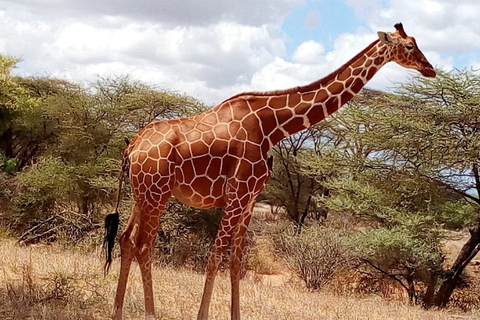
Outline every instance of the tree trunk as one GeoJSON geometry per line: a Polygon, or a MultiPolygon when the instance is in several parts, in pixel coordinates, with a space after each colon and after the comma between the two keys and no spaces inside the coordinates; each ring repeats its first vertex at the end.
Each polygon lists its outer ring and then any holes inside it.
{"type": "Polygon", "coordinates": [[[470,229],[470,239],[466,242],[452,267],[448,270],[443,282],[434,298],[434,305],[436,306],[443,307],[447,305],[451,296],[459,281],[461,274],[470,261],[471,261],[480,250],[480,221],[474,228],[470,229]]]}
{"type": "Polygon", "coordinates": [[[435,296],[435,292],[437,280],[438,278],[435,272],[431,272],[430,276],[430,280],[425,294],[423,298],[423,308],[428,309],[432,307],[434,298],[435,296]]]}

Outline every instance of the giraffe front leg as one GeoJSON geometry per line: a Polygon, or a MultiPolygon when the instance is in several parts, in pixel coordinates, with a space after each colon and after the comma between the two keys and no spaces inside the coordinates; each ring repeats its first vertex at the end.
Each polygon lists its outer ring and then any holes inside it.
{"type": "Polygon", "coordinates": [[[231,243],[230,262],[231,291],[231,320],[240,320],[240,282],[241,276],[243,255],[244,253],[246,232],[250,221],[254,202],[243,212],[233,232],[231,243]]]}
{"type": "Polygon", "coordinates": [[[207,267],[207,272],[200,308],[197,316],[197,320],[207,320],[208,318],[209,308],[213,291],[215,278],[218,270],[219,265],[222,259],[222,255],[229,246],[233,228],[232,219],[235,214],[238,216],[237,210],[236,210],[231,206],[227,205],[223,216],[220,225],[214,245],[212,247],[209,260],[207,267]]]}

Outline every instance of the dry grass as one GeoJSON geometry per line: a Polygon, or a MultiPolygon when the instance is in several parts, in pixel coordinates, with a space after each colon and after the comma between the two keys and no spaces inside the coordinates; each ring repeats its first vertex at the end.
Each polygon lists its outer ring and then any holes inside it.
{"type": "MultiPolygon", "coordinates": [[[[106,278],[102,277],[102,252],[92,252],[87,254],[67,252],[54,246],[18,247],[13,240],[0,239],[0,319],[108,319],[110,312],[119,269],[118,260],[113,264],[111,274],[106,278]]],[[[480,313],[476,312],[454,314],[443,311],[427,311],[400,303],[387,302],[376,296],[363,298],[343,296],[316,292],[309,292],[296,282],[292,282],[276,287],[267,286],[261,283],[246,279],[242,283],[242,311],[244,319],[316,319],[380,319],[420,319],[424,320],[445,319],[480,319],[480,313]]],[[[203,287],[204,275],[185,270],[180,271],[166,268],[156,268],[154,272],[157,312],[158,319],[178,320],[195,318],[203,287]]],[[[143,298],[138,266],[134,262],[127,291],[125,311],[126,319],[143,319],[143,298]]],[[[229,278],[225,275],[219,275],[217,281],[210,312],[210,319],[228,319],[229,311],[230,291],[229,278]]]]}

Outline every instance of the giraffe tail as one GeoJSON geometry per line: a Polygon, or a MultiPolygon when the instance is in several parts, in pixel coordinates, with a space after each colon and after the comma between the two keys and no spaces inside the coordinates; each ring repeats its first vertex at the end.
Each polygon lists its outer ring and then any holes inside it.
{"type": "MultiPolygon", "coordinates": [[[[106,260],[104,267],[104,275],[107,276],[112,260],[112,252],[117,234],[120,220],[118,210],[121,199],[122,184],[125,174],[128,169],[128,148],[123,152],[123,157],[119,179],[118,193],[117,197],[117,201],[114,213],[108,214],[105,219],[105,230],[103,246],[104,247],[106,260]]],[[[130,142],[126,139],[127,146],[130,142]]]]}

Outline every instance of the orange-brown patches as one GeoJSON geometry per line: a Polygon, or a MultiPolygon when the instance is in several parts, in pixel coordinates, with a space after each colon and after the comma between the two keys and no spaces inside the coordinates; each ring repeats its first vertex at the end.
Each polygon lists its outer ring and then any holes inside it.
{"type": "Polygon", "coordinates": [[[238,169],[237,178],[241,179],[242,180],[246,179],[251,176],[253,172],[252,168],[252,164],[251,162],[244,159],[241,159],[239,165],[238,164],[238,169]]]}
{"type": "Polygon", "coordinates": [[[146,130],[142,132],[142,139],[150,140],[151,135],[155,132],[154,130],[150,129],[148,130],[146,130]]]}
{"type": "Polygon", "coordinates": [[[218,125],[214,127],[214,133],[216,138],[219,139],[228,140],[231,138],[230,135],[228,128],[228,124],[218,124],[218,125]]]}
{"type": "Polygon", "coordinates": [[[167,143],[162,143],[158,146],[159,150],[159,153],[160,157],[165,158],[167,158],[169,156],[171,149],[171,145],[170,145],[167,143]]]}
{"type": "Polygon", "coordinates": [[[358,93],[360,90],[365,84],[362,79],[358,78],[357,79],[356,78],[351,86],[352,91],[356,93],[358,93]]]}
{"type": "Polygon", "coordinates": [[[200,131],[196,130],[193,130],[186,134],[186,139],[191,142],[194,141],[195,141],[201,138],[201,134],[200,131]]]}
{"type": "Polygon", "coordinates": [[[206,172],[207,176],[213,178],[217,177],[220,173],[220,169],[222,164],[222,161],[218,158],[214,158],[210,160],[207,171],[206,172]]]}
{"type": "Polygon", "coordinates": [[[211,145],[213,142],[215,138],[213,131],[207,131],[202,134],[202,139],[207,145],[211,145]]]}
{"type": "MultiPolygon", "coordinates": [[[[284,95],[280,96],[276,96],[271,98],[269,102],[269,106],[276,109],[277,108],[281,108],[285,106],[286,106],[287,100],[287,95],[284,95]]],[[[266,105],[266,100],[265,103],[266,105]]]]}
{"type": "Polygon", "coordinates": [[[230,122],[232,119],[232,113],[230,105],[228,103],[224,103],[216,110],[217,112],[218,118],[220,122],[230,122]]]}
{"type": "Polygon", "coordinates": [[[235,136],[235,135],[240,128],[241,126],[239,121],[233,121],[228,124],[229,126],[229,132],[232,137],[235,136]]]}
{"type": "Polygon", "coordinates": [[[348,79],[345,83],[345,88],[349,88],[352,83],[353,82],[355,78],[352,77],[348,79]]]}
{"type": "Polygon", "coordinates": [[[181,158],[184,159],[190,158],[191,156],[189,145],[189,143],[185,142],[178,145],[177,145],[176,149],[181,158]]]}
{"type": "MultiPolygon", "coordinates": [[[[251,112],[250,108],[247,103],[244,99],[239,99],[233,102],[232,102],[230,106],[229,105],[230,118],[235,120],[240,120],[246,115],[251,112]]],[[[220,118],[220,121],[224,121],[224,119],[220,118]]]]}
{"type": "Polygon", "coordinates": [[[208,153],[208,146],[201,140],[199,140],[192,143],[191,144],[191,148],[192,156],[196,156],[206,154],[208,153]]]}
{"type": "Polygon", "coordinates": [[[131,174],[134,175],[141,171],[141,165],[137,162],[131,162],[130,171],[131,174]]]}
{"type": "Polygon", "coordinates": [[[245,158],[250,161],[252,162],[256,162],[260,160],[262,157],[261,151],[260,147],[249,142],[246,142],[245,145],[245,158]]]}
{"type": "Polygon", "coordinates": [[[357,60],[353,63],[354,68],[355,67],[358,66],[362,66],[364,65],[367,58],[367,57],[365,54],[363,55],[357,60]]]}
{"type": "Polygon", "coordinates": [[[380,56],[375,59],[375,64],[377,65],[381,65],[384,61],[384,57],[380,56]]]}
{"type": "Polygon", "coordinates": [[[144,183],[140,183],[138,186],[138,189],[140,193],[145,193],[147,189],[147,187],[144,183]]]}
{"type": "Polygon", "coordinates": [[[363,68],[359,67],[358,67],[354,69],[352,73],[353,76],[357,76],[362,72],[363,68]]]}
{"type": "Polygon", "coordinates": [[[288,101],[288,105],[291,107],[295,107],[301,100],[301,94],[299,93],[293,93],[287,96],[289,97],[288,101]]]}
{"type": "Polygon", "coordinates": [[[335,95],[343,91],[344,89],[343,82],[337,82],[339,81],[335,82],[334,82],[327,87],[328,91],[333,95],[335,95]]]}
{"type": "Polygon", "coordinates": [[[247,136],[246,130],[244,128],[240,128],[242,129],[238,130],[235,136],[236,139],[241,140],[246,140],[247,136]]]}
{"type": "Polygon", "coordinates": [[[136,155],[136,157],[135,162],[142,163],[146,160],[148,156],[147,152],[143,151],[139,151],[136,155]]]}
{"type": "Polygon", "coordinates": [[[177,192],[174,191],[174,195],[181,201],[183,202],[182,199],[189,198],[193,195],[193,191],[191,187],[186,185],[180,185],[177,192]]]}
{"type": "Polygon", "coordinates": [[[372,67],[368,72],[367,76],[367,80],[370,80],[375,74],[377,70],[375,67],[372,67]]]}
{"type": "Polygon", "coordinates": [[[244,208],[248,206],[246,205],[248,205],[250,201],[250,197],[246,197],[242,198],[240,202],[242,207],[244,208]]]}
{"type": "Polygon", "coordinates": [[[154,145],[158,145],[159,143],[165,139],[165,136],[162,134],[155,132],[154,132],[149,139],[152,144],[154,145]]]}
{"type": "Polygon", "coordinates": [[[186,119],[179,124],[180,130],[180,132],[184,133],[188,132],[194,128],[196,124],[196,123],[194,120],[186,119]]]}
{"type": "Polygon", "coordinates": [[[215,196],[219,196],[225,193],[224,192],[225,183],[224,179],[218,179],[214,181],[211,194],[215,196]]]}
{"type": "Polygon", "coordinates": [[[373,61],[371,60],[373,59],[368,59],[365,64],[365,68],[366,66],[367,68],[371,66],[373,61]]]}
{"type": "Polygon", "coordinates": [[[215,205],[215,198],[208,196],[210,197],[207,197],[203,199],[203,203],[204,207],[209,208],[214,207],[215,205]]]}
{"type": "Polygon", "coordinates": [[[303,94],[302,93],[302,97],[303,101],[312,101],[314,99],[315,93],[316,92],[311,92],[303,94]]]}
{"type": "Polygon", "coordinates": [[[156,131],[162,134],[164,134],[168,132],[171,128],[170,124],[164,121],[162,121],[152,122],[152,126],[155,130],[156,131]]]}
{"type": "Polygon", "coordinates": [[[184,177],[185,182],[191,182],[195,175],[193,160],[185,160],[183,166],[182,165],[184,177]]]}
{"type": "Polygon", "coordinates": [[[174,172],[175,176],[175,184],[182,183],[185,181],[183,172],[180,168],[176,168],[174,172]]]}
{"type": "Polygon", "coordinates": [[[144,178],[144,182],[145,184],[150,186],[151,184],[152,186],[153,178],[152,180],[152,175],[150,174],[146,174],[144,178]]]}
{"type": "Polygon", "coordinates": [[[257,112],[258,117],[261,119],[261,123],[263,130],[265,134],[269,133],[276,127],[276,123],[273,110],[269,108],[265,108],[257,112]]]}
{"type": "Polygon", "coordinates": [[[201,121],[207,125],[211,125],[213,126],[217,124],[218,123],[217,116],[215,113],[211,112],[205,116],[201,121]]]}
{"type": "Polygon", "coordinates": [[[218,140],[214,140],[214,141],[210,148],[210,154],[213,156],[223,156],[227,153],[228,147],[229,146],[227,141],[218,140]]]}
{"type": "Polygon", "coordinates": [[[160,193],[150,192],[148,194],[148,198],[152,199],[150,200],[154,202],[158,202],[160,201],[162,197],[160,193]]]}
{"type": "MultiPolygon", "coordinates": [[[[249,96],[246,100],[243,101],[244,105],[241,107],[246,107],[248,110],[248,112],[255,111],[267,105],[268,97],[254,96],[249,96]],[[250,109],[251,106],[251,111],[250,109]]],[[[237,115],[237,108],[234,109],[235,119],[239,120],[242,118],[238,117],[242,114],[237,115]]]]}
{"type": "Polygon", "coordinates": [[[323,102],[328,98],[329,94],[325,89],[322,89],[318,91],[316,95],[315,100],[316,103],[321,102],[323,102]]]}
{"type": "Polygon", "coordinates": [[[351,75],[351,70],[350,68],[346,68],[345,70],[338,75],[337,80],[340,81],[344,81],[350,77],[351,75]]]}
{"type": "Polygon", "coordinates": [[[195,170],[197,175],[202,175],[206,173],[207,171],[207,167],[209,166],[211,159],[212,158],[208,155],[206,155],[201,157],[193,159],[195,166],[195,170]]]}
{"type": "Polygon", "coordinates": [[[367,70],[365,68],[363,71],[362,69],[361,76],[363,78],[365,78],[367,74],[367,70]]]}
{"type": "Polygon", "coordinates": [[[325,116],[323,112],[323,108],[320,106],[318,106],[318,107],[311,110],[307,115],[309,121],[312,125],[317,123],[325,118],[325,116]]]}
{"type": "Polygon", "coordinates": [[[343,93],[342,93],[341,97],[341,101],[340,105],[343,105],[349,101],[353,98],[353,96],[350,92],[346,91],[343,93]]]}
{"type": "Polygon", "coordinates": [[[339,104],[339,99],[336,97],[331,97],[326,103],[327,111],[329,115],[330,115],[339,109],[340,105],[339,104]]]}
{"type": "Polygon", "coordinates": [[[158,147],[155,145],[151,147],[148,151],[148,157],[152,159],[159,159],[160,156],[159,153],[158,147]]]}
{"type": "Polygon", "coordinates": [[[209,191],[211,186],[211,182],[208,178],[204,177],[198,177],[194,179],[191,185],[194,190],[203,195],[209,195],[210,193],[209,191]]]}
{"type": "Polygon", "coordinates": [[[249,178],[247,182],[248,188],[250,190],[254,190],[257,183],[257,178],[252,176],[252,177],[249,178]]]}
{"type": "Polygon", "coordinates": [[[203,132],[209,131],[212,130],[212,126],[204,123],[203,122],[199,122],[197,123],[195,128],[200,131],[203,132]]]}
{"type": "Polygon", "coordinates": [[[273,144],[275,144],[284,138],[285,138],[285,133],[279,129],[277,129],[271,134],[270,135],[270,139],[273,144]]]}
{"type": "Polygon", "coordinates": [[[255,164],[254,169],[253,167],[253,172],[255,177],[260,177],[266,174],[268,170],[266,163],[262,162],[255,164]]]}
{"type": "Polygon", "coordinates": [[[293,117],[293,113],[291,109],[285,108],[283,109],[277,110],[275,113],[279,124],[282,124],[288,120],[293,117]]]}
{"type": "Polygon", "coordinates": [[[140,150],[147,150],[153,145],[147,140],[145,140],[143,139],[138,148],[140,150]]]}
{"type": "Polygon", "coordinates": [[[291,120],[286,124],[284,126],[285,130],[288,131],[289,134],[292,134],[297,132],[305,128],[304,123],[304,119],[300,117],[296,117],[291,120]]]}

